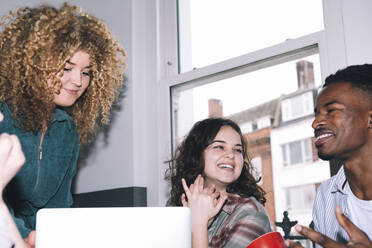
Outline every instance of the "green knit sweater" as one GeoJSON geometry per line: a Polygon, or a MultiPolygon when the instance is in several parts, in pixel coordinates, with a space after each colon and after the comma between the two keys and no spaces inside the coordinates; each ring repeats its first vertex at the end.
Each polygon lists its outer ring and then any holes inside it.
{"type": "Polygon", "coordinates": [[[11,115],[11,111],[7,105],[0,102],[0,110],[4,116],[4,120],[0,124],[0,133],[16,134],[20,140],[26,161],[24,165],[5,189],[4,199],[7,204],[21,234],[24,237],[28,236],[29,232],[35,229],[36,215],[37,211],[42,208],[57,208],[70,207],[72,204],[71,185],[73,177],[76,171],[77,160],[79,152],[79,137],[75,126],[71,118],[64,110],[57,108],[53,117],[52,122],[45,135],[41,147],[40,142],[41,132],[36,133],[30,132],[26,132],[14,126],[14,122],[11,115]]]}

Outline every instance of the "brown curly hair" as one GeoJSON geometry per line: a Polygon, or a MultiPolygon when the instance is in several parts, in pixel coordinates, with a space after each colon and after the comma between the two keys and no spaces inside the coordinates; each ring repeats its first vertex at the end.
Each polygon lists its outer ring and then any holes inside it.
{"type": "Polygon", "coordinates": [[[35,8],[25,7],[2,17],[0,25],[2,29],[0,35],[0,101],[4,102],[11,108],[13,118],[18,126],[26,131],[37,132],[43,128],[48,127],[51,122],[56,106],[53,101],[54,97],[53,87],[48,86],[48,81],[55,87],[61,88],[60,76],[66,63],[76,51],[83,50],[89,54],[92,67],[90,83],[86,91],[72,106],[66,109],[73,119],[80,137],[81,144],[85,144],[93,138],[100,124],[108,124],[111,107],[113,103],[117,98],[120,90],[123,86],[125,62],[125,52],[120,45],[112,36],[107,26],[100,20],[81,11],[79,7],[64,3],[59,9],[46,5],[35,8]]]}
{"type": "Polygon", "coordinates": [[[181,200],[181,196],[184,192],[181,181],[183,177],[188,185],[192,184],[199,174],[203,175],[204,167],[204,151],[213,141],[222,126],[229,126],[232,128],[239,134],[242,144],[244,163],[241,174],[237,180],[229,185],[227,187],[226,191],[229,193],[234,193],[244,197],[254,196],[262,205],[266,202],[264,190],[258,185],[256,180],[252,175],[252,166],[248,158],[247,151],[247,146],[245,140],[239,127],[236,123],[231,120],[222,118],[208,118],[201,121],[196,122],[186,137],[177,148],[173,159],[169,161],[169,167],[166,172],[165,179],[170,181],[171,187],[170,197],[167,203],[170,206],[182,206],[181,200]]]}

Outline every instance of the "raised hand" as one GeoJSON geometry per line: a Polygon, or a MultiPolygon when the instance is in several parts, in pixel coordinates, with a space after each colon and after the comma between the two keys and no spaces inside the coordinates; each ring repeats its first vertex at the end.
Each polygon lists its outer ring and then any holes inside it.
{"type": "Polygon", "coordinates": [[[200,220],[200,222],[207,223],[211,219],[219,212],[228,196],[222,194],[221,197],[219,192],[215,192],[215,186],[213,185],[204,189],[204,181],[203,177],[199,175],[189,189],[184,179],[182,179],[182,183],[185,193],[181,197],[182,205],[190,208],[192,214],[192,218],[200,220]]]}
{"type": "Polygon", "coordinates": [[[21,148],[21,145],[18,139],[15,135],[10,135],[6,133],[0,134],[0,192],[2,192],[5,187],[22,166],[25,162],[25,158],[21,148]]]}
{"type": "MultiPolygon", "coordinates": [[[[347,233],[349,235],[350,241],[349,243],[345,244],[340,243],[335,241],[324,235],[309,228],[303,226],[297,225],[295,228],[297,232],[313,241],[326,248],[372,248],[372,242],[364,232],[358,228],[344,215],[339,207],[336,207],[336,217],[339,223],[347,233]]],[[[287,247],[294,248],[299,248],[303,246],[295,242],[287,240],[286,243],[287,247]]]]}
{"type": "Polygon", "coordinates": [[[220,194],[219,192],[215,192],[215,186],[211,185],[210,187],[204,188],[204,180],[202,176],[198,175],[193,184],[188,187],[185,180],[183,178],[182,183],[185,193],[181,197],[181,201],[184,207],[189,207],[191,212],[192,234],[192,248],[204,248],[208,247],[208,234],[207,232],[208,226],[212,221],[214,217],[218,214],[227,198],[227,194],[220,194]]]}

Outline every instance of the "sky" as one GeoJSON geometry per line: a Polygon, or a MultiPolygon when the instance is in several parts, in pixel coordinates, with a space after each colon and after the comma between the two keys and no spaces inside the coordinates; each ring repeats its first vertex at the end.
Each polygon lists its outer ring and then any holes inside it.
{"type": "MultiPolygon", "coordinates": [[[[284,42],[288,39],[292,39],[323,30],[322,0],[194,0],[190,0],[189,23],[184,27],[189,28],[191,53],[182,53],[190,57],[189,64],[180,69],[185,72],[195,68],[199,68],[267,47],[284,42]]],[[[195,88],[192,90],[193,106],[193,121],[188,121],[190,126],[195,121],[208,117],[208,99],[215,98],[222,100],[224,115],[229,115],[246,109],[278,97],[282,94],[290,93],[297,89],[296,60],[281,64],[195,88]]],[[[320,85],[319,55],[317,54],[302,59],[314,62],[315,85],[320,85]]],[[[188,108],[187,104],[180,104],[180,108],[188,108]]],[[[180,29],[182,33],[183,26],[180,29]]]]}

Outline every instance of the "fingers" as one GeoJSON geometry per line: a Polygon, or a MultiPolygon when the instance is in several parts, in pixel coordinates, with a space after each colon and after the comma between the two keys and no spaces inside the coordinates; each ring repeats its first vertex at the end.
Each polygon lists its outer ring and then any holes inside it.
{"type": "Polygon", "coordinates": [[[206,193],[209,194],[213,194],[215,192],[216,188],[214,184],[213,184],[209,187],[205,189],[207,190],[206,193]]]}
{"type": "Polygon", "coordinates": [[[9,134],[5,133],[4,133],[0,135],[0,157],[1,161],[7,160],[8,156],[9,157],[12,147],[12,141],[9,134]]]}
{"type": "Polygon", "coordinates": [[[217,201],[215,205],[215,211],[214,211],[216,215],[219,211],[220,211],[223,205],[227,199],[227,195],[223,194],[224,195],[221,195],[219,199],[217,201]]]}
{"type": "Polygon", "coordinates": [[[3,119],[3,115],[0,111],[0,123],[3,119]]]}
{"type": "Polygon", "coordinates": [[[354,225],[342,212],[339,206],[337,206],[336,209],[336,217],[339,223],[347,233],[349,235],[351,244],[352,243],[359,243],[372,244],[367,235],[361,230],[354,225]]]}
{"type": "Polygon", "coordinates": [[[191,193],[188,187],[184,178],[182,178],[181,181],[182,181],[182,185],[188,199],[192,198],[191,197],[191,193]]]}
{"type": "Polygon", "coordinates": [[[26,244],[30,247],[33,248],[35,247],[36,239],[36,231],[31,231],[27,237],[25,239],[26,244]]]}
{"type": "Polygon", "coordinates": [[[303,248],[303,247],[300,243],[292,241],[293,240],[285,240],[285,244],[287,248],[303,248]]]}
{"type": "Polygon", "coordinates": [[[336,217],[339,223],[345,230],[348,234],[350,238],[351,237],[353,236],[352,233],[356,231],[354,230],[358,228],[344,215],[338,205],[335,212],[336,216],[336,217]]]}
{"type": "Polygon", "coordinates": [[[13,166],[20,167],[25,162],[25,158],[23,153],[22,150],[20,142],[16,135],[10,135],[6,133],[4,133],[0,135],[0,159],[1,163],[5,163],[9,164],[13,166]]]}
{"type": "Polygon", "coordinates": [[[204,178],[200,175],[198,175],[195,181],[195,184],[198,189],[198,192],[203,192],[204,186],[204,178]]]}
{"type": "Polygon", "coordinates": [[[0,193],[7,184],[19,170],[24,163],[25,162],[25,158],[21,148],[21,145],[18,139],[15,135],[10,135],[6,133],[0,134],[0,193]]]}
{"type": "Polygon", "coordinates": [[[10,155],[14,160],[17,164],[19,166],[23,165],[25,161],[25,157],[22,150],[21,144],[17,136],[15,135],[10,135],[10,137],[12,144],[13,148],[10,155]]]}
{"type": "Polygon", "coordinates": [[[336,242],[333,240],[322,234],[311,229],[300,225],[296,225],[295,228],[295,229],[297,232],[313,241],[326,248],[328,247],[337,248],[344,248],[347,247],[343,244],[336,242]]]}
{"type": "Polygon", "coordinates": [[[191,193],[191,195],[194,191],[194,189],[195,185],[193,184],[191,184],[189,188],[189,189],[191,193]]]}
{"type": "Polygon", "coordinates": [[[181,196],[181,202],[183,206],[184,207],[188,207],[188,204],[187,203],[185,194],[183,193],[181,196]]]}

